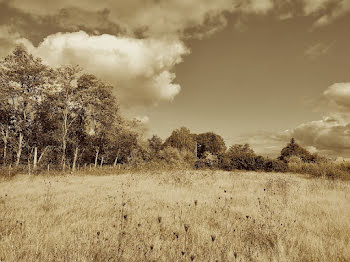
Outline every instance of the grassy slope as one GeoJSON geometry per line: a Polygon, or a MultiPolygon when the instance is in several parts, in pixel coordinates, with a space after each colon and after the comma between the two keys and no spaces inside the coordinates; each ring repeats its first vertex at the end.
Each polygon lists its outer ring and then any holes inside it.
{"type": "Polygon", "coordinates": [[[217,261],[350,261],[350,183],[342,181],[330,181],[319,179],[310,179],[288,174],[234,173],[202,171],[179,171],[175,172],[144,173],[104,176],[61,176],[57,177],[33,176],[19,176],[9,181],[0,182],[0,261],[217,261]]]}

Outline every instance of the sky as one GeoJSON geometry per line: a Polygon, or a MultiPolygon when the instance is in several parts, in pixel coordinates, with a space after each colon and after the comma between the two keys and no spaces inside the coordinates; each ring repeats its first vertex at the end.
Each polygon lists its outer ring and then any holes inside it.
{"type": "Polygon", "coordinates": [[[169,136],[172,130],[186,125],[194,133],[213,131],[221,135],[228,145],[236,143],[249,143],[257,153],[275,157],[291,137],[311,151],[333,157],[350,157],[350,0],[138,0],[120,1],[100,0],[55,1],[37,0],[0,0],[0,57],[5,57],[18,44],[23,44],[32,53],[53,67],[69,64],[78,64],[88,72],[94,74],[114,86],[122,112],[129,117],[138,119],[148,128],[148,135],[157,134],[163,138],[169,136]]]}

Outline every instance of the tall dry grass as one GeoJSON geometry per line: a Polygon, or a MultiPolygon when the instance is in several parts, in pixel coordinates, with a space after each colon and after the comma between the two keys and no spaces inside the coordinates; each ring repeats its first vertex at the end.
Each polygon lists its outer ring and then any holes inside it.
{"type": "Polygon", "coordinates": [[[84,175],[48,176],[44,174],[37,176],[18,176],[10,180],[0,182],[0,261],[350,261],[350,183],[346,181],[319,179],[310,179],[290,174],[208,171],[157,171],[155,172],[121,173],[117,175],[101,176],[84,175]]]}
{"type": "Polygon", "coordinates": [[[333,162],[310,163],[306,163],[301,161],[292,162],[288,163],[288,168],[289,172],[300,174],[308,174],[315,177],[324,177],[329,179],[333,179],[350,180],[350,162],[339,162],[341,163],[333,162]]]}

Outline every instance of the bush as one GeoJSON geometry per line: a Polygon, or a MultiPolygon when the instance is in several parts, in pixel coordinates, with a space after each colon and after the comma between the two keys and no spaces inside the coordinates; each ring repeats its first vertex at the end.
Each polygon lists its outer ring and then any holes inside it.
{"type": "Polygon", "coordinates": [[[193,167],[196,159],[193,153],[188,151],[189,150],[183,150],[181,151],[176,148],[170,147],[166,147],[158,153],[157,157],[154,161],[162,162],[163,164],[168,166],[181,168],[184,167],[193,167]]]}
{"type": "Polygon", "coordinates": [[[308,174],[315,177],[324,177],[332,179],[338,178],[347,180],[350,179],[350,175],[348,167],[349,167],[349,164],[344,164],[342,163],[340,164],[332,162],[322,163],[306,163],[302,162],[300,163],[289,163],[288,166],[288,171],[290,172],[302,174],[308,174]]]}
{"type": "Polygon", "coordinates": [[[203,154],[203,158],[197,160],[194,165],[196,169],[201,169],[208,168],[212,169],[214,168],[218,168],[218,158],[217,156],[212,154],[208,152],[206,152],[203,154]]]}
{"type": "Polygon", "coordinates": [[[266,159],[264,163],[264,171],[269,172],[287,172],[288,170],[288,164],[280,160],[272,159],[274,160],[266,159]]]}
{"type": "Polygon", "coordinates": [[[254,171],[263,169],[264,162],[263,157],[255,155],[254,153],[248,153],[241,152],[237,153],[233,153],[235,154],[230,153],[226,154],[221,158],[220,163],[220,167],[226,170],[236,170],[234,169],[243,170],[249,170],[254,171]]]}

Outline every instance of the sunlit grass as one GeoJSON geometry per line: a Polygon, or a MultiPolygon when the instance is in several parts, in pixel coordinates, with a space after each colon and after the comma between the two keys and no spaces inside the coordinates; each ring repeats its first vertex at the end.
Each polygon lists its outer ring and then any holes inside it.
{"type": "Polygon", "coordinates": [[[17,176],[10,180],[0,182],[0,261],[350,261],[350,183],[346,181],[308,178],[298,175],[288,174],[209,171],[176,171],[136,172],[128,173],[124,170],[115,175],[82,175],[50,176],[43,174],[36,176],[17,176]]]}

